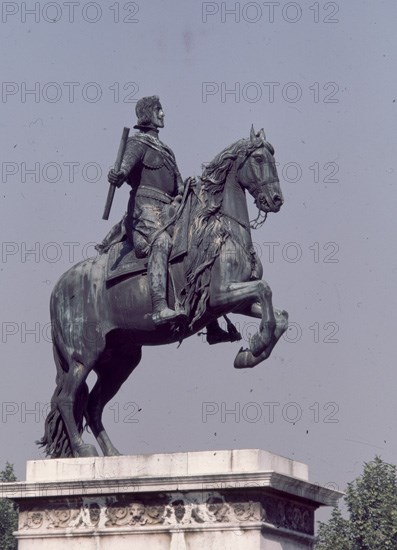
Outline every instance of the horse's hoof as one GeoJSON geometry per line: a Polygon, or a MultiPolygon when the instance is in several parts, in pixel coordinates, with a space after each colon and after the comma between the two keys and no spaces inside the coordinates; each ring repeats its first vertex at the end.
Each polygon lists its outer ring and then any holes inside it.
{"type": "Polygon", "coordinates": [[[115,448],[111,450],[106,456],[122,456],[122,453],[121,453],[116,449],[115,448]]]}
{"type": "Polygon", "coordinates": [[[237,354],[237,355],[234,362],[234,368],[238,369],[247,368],[251,368],[252,353],[249,349],[245,349],[241,348],[237,354]]]}
{"type": "Polygon", "coordinates": [[[88,444],[84,444],[77,449],[75,455],[77,457],[94,457],[99,456],[97,450],[94,445],[88,444]]]}
{"type": "Polygon", "coordinates": [[[256,357],[252,353],[249,349],[245,349],[241,348],[236,357],[234,363],[234,368],[239,369],[248,368],[252,368],[254,367],[267,358],[268,355],[264,352],[260,355],[256,357]]]}

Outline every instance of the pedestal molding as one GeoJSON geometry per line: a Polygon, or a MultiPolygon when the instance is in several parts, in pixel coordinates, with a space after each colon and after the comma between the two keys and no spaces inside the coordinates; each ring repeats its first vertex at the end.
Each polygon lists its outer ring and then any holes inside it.
{"type": "Polygon", "coordinates": [[[146,477],[125,478],[118,480],[107,479],[99,480],[70,481],[48,482],[21,482],[0,484],[0,498],[10,498],[14,500],[67,495],[101,495],[108,494],[189,490],[226,488],[231,490],[258,487],[268,487],[281,492],[286,492],[300,497],[309,499],[324,505],[335,506],[340,497],[339,493],[325,487],[292,477],[274,472],[259,472],[255,473],[240,473],[190,476],[156,477],[150,479],[146,477]]]}

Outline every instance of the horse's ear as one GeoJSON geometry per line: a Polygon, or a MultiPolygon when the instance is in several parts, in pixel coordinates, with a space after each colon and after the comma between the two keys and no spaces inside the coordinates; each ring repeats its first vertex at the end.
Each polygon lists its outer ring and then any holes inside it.
{"type": "Polygon", "coordinates": [[[266,141],[266,136],[263,128],[262,128],[259,133],[258,136],[260,138],[264,141],[266,141]]]}
{"type": "Polygon", "coordinates": [[[253,124],[252,123],[250,134],[250,141],[253,143],[255,141],[256,137],[256,135],[253,124]]]}

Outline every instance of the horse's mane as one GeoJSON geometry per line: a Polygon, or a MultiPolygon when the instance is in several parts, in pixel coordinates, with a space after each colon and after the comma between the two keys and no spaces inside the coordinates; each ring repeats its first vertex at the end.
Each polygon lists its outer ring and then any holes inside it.
{"type": "Polygon", "coordinates": [[[214,194],[223,190],[227,175],[234,161],[235,161],[239,154],[243,154],[244,158],[248,152],[257,148],[258,144],[257,143],[253,144],[249,139],[242,138],[227,147],[214,157],[212,161],[205,166],[201,177],[203,190],[211,194],[214,194]]]}
{"type": "MultiPolygon", "coordinates": [[[[273,155],[274,151],[270,144],[258,134],[252,139],[243,138],[235,142],[228,146],[215,156],[213,160],[204,167],[201,178],[200,195],[202,209],[199,204],[195,215],[202,216],[200,215],[208,216],[209,213],[213,213],[219,210],[222,204],[223,195],[223,191],[227,176],[233,164],[236,160],[238,156],[241,156],[241,163],[243,163],[247,156],[252,152],[260,147],[265,146],[273,155]]],[[[237,171],[241,164],[236,164],[237,171]]]]}
{"type": "Polygon", "coordinates": [[[241,162],[243,162],[248,154],[262,145],[264,141],[258,137],[254,140],[243,138],[225,148],[204,168],[201,180],[195,191],[190,215],[191,223],[189,231],[189,250],[193,252],[186,270],[187,283],[183,292],[183,304],[190,317],[190,325],[192,329],[205,311],[209,296],[209,288],[212,266],[215,260],[219,255],[223,245],[230,235],[223,222],[222,217],[218,215],[222,204],[224,188],[227,176],[238,156],[241,155],[241,162]]]}

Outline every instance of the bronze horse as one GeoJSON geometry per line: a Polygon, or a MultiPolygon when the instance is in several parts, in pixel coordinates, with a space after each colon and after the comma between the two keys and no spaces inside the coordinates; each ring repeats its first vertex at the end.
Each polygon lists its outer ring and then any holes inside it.
{"type": "Polygon", "coordinates": [[[256,134],[252,128],[250,138],[240,140],[223,150],[205,169],[200,179],[186,194],[185,209],[189,208],[190,221],[187,231],[187,252],[173,264],[168,298],[172,306],[182,305],[187,314],[187,322],[183,327],[172,324],[155,327],[151,318],[151,304],[146,275],[127,276],[111,284],[105,278],[108,253],[85,260],[68,270],[55,285],[51,298],[52,341],[57,370],[56,387],[51,403],[51,409],[45,424],[45,434],[39,443],[51,457],[97,456],[97,448],[83,442],[82,435],[85,418],[105,456],[120,455],[110,440],[101,420],[103,410],[141,360],[141,348],[145,345],[161,345],[179,341],[196,333],[221,316],[231,312],[261,319],[258,332],[251,338],[247,349],[240,349],[233,364],[237,368],[253,367],[267,358],[288,324],[287,312],[273,309],[271,288],[262,278],[263,269],[253,249],[245,190],[254,197],[256,206],[263,213],[278,212],[283,201],[273,155],[274,151],[262,130],[256,134]],[[97,374],[97,380],[90,393],[85,379],[92,370],[97,374]]]}

